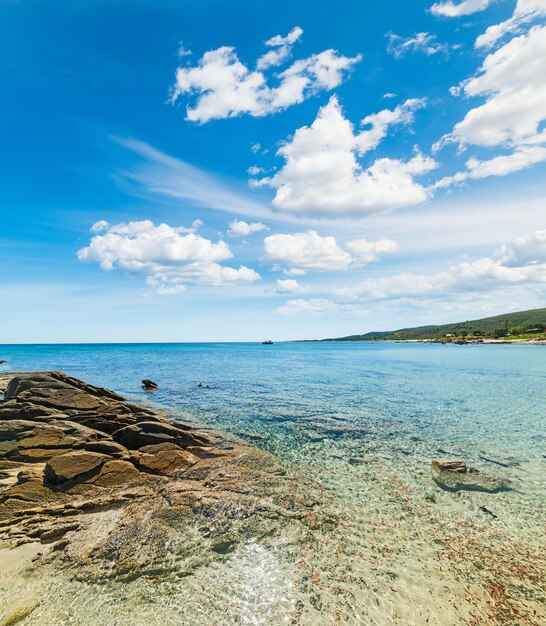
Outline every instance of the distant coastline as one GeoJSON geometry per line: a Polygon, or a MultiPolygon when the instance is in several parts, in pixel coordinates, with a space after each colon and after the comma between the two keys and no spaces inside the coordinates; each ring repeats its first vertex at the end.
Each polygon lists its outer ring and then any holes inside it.
{"type": "Polygon", "coordinates": [[[539,345],[546,344],[546,308],[515,312],[511,312],[491,317],[439,325],[431,325],[403,328],[391,331],[375,331],[341,337],[312,340],[303,340],[314,342],[374,342],[383,341],[396,342],[473,344],[478,343],[496,344],[539,345]]]}
{"type": "Polygon", "coordinates": [[[462,340],[452,341],[441,339],[367,339],[353,340],[349,341],[341,339],[307,340],[297,340],[291,343],[424,343],[447,344],[461,345],[474,344],[514,345],[546,345],[546,339],[491,339],[485,338],[477,340],[462,340]]]}

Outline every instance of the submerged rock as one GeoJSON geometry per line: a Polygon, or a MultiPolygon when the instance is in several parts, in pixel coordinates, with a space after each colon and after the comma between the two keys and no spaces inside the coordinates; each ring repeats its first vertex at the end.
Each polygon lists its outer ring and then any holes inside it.
{"type": "Polygon", "coordinates": [[[158,384],[153,381],[149,379],[143,379],[141,382],[144,390],[154,390],[158,388],[158,384]]]}
{"type": "Polygon", "coordinates": [[[484,473],[472,467],[467,466],[466,461],[459,459],[440,459],[432,461],[432,476],[435,482],[442,488],[449,491],[457,491],[462,490],[495,493],[511,489],[511,483],[504,479],[484,473]]]}
{"type": "Polygon", "coordinates": [[[440,471],[449,471],[463,474],[467,472],[467,467],[465,461],[460,459],[440,459],[438,460],[434,460],[432,463],[433,470],[440,471]]]}

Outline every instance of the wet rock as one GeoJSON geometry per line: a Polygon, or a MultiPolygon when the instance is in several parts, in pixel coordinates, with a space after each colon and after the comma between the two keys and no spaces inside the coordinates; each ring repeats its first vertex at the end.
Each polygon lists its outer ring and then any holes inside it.
{"type": "Polygon", "coordinates": [[[158,384],[153,381],[149,379],[143,379],[142,382],[142,386],[144,390],[154,390],[158,388],[158,384]]]}
{"type": "Polygon", "coordinates": [[[472,467],[467,466],[463,460],[459,459],[439,459],[432,462],[432,476],[435,482],[442,488],[448,491],[457,491],[461,490],[494,493],[511,489],[511,485],[509,481],[480,471],[472,467]]]}
{"type": "Polygon", "coordinates": [[[95,472],[97,472],[108,459],[106,455],[98,453],[86,451],[74,451],[54,457],[47,462],[44,470],[44,474],[48,480],[55,484],[58,484],[79,479],[84,480],[95,472]]]}
{"type": "Polygon", "coordinates": [[[161,450],[152,454],[148,453],[142,455],[139,460],[139,466],[142,471],[157,474],[168,475],[172,475],[175,471],[188,466],[193,465],[199,461],[199,458],[194,455],[190,452],[180,449],[161,450]]]}

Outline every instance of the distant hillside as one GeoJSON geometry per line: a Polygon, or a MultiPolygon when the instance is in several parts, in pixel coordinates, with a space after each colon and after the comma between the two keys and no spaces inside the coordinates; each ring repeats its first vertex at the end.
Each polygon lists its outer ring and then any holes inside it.
{"type": "Polygon", "coordinates": [[[320,341],[359,341],[389,339],[393,340],[400,339],[431,339],[449,335],[469,335],[473,334],[486,335],[493,335],[496,329],[513,328],[525,329],[539,327],[546,327],[546,308],[507,313],[493,317],[441,325],[432,325],[381,332],[377,331],[337,338],[324,339],[320,341]]]}

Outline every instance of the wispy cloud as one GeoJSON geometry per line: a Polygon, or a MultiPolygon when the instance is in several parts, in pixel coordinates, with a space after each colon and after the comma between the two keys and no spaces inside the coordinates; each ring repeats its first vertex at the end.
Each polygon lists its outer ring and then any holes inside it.
{"type": "Polygon", "coordinates": [[[279,219],[267,206],[252,198],[247,194],[234,190],[232,185],[221,180],[219,176],[209,173],[187,162],[169,155],[138,139],[113,137],[115,142],[143,158],[144,162],[135,168],[123,172],[124,177],[142,186],[152,193],[187,201],[192,204],[206,208],[215,209],[238,215],[275,219],[279,219]]]}
{"type": "Polygon", "coordinates": [[[436,35],[426,32],[419,32],[412,36],[405,38],[394,33],[387,33],[388,42],[387,51],[396,59],[400,59],[410,52],[419,52],[429,56],[440,54],[447,56],[451,50],[459,46],[453,46],[437,41],[436,35]]]}
{"type": "MultiPolygon", "coordinates": [[[[136,166],[124,169],[119,172],[120,177],[137,185],[148,193],[177,201],[183,201],[193,206],[223,211],[237,216],[265,220],[271,222],[301,226],[321,226],[325,222],[304,215],[298,216],[277,212],[270,208],[268,204],[253,197],[245,182],[244,186],[236,181],[202,169],[159,150],[147,143],[137,139],[112,136],[114,142],[142,158],[142,162],[136,166]]],[[[330,226],[347,226],[349,222],[343,219],[329,221],[330,226]]]]}

